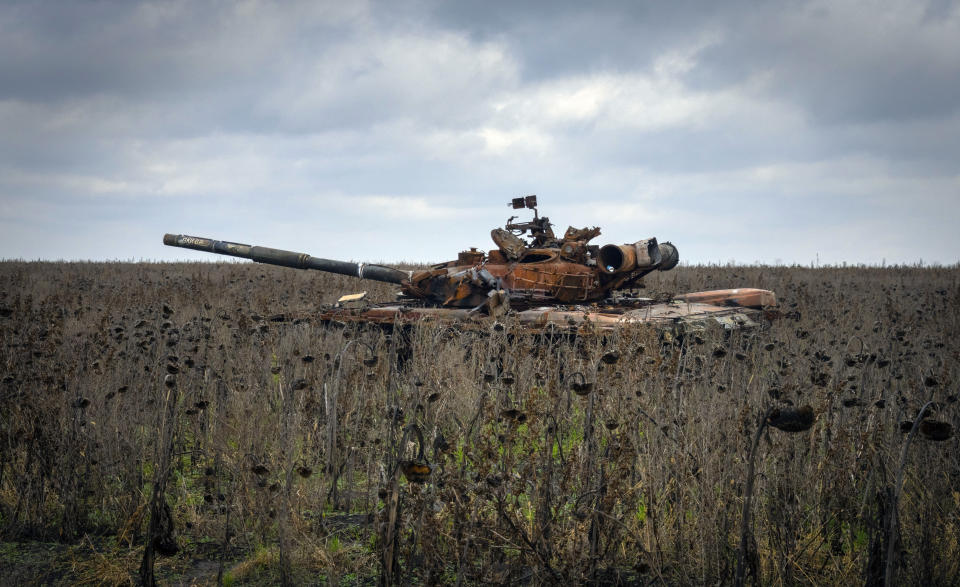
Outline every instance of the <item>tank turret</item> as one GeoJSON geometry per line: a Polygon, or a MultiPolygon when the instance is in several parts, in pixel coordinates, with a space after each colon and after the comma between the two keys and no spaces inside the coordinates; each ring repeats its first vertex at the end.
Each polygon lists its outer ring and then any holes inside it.
{"type": "Polygon", "coordinates": [[[183,235],[165,234],[163,242],[167,245],[250,259],[257,262],[302,269],[310,269],[399,284],[405,302],[442,307],[489,309],[492,303],[520,309],[553,304],[581,304],[604,300],[617,290],[636,287],[643,276],[653,271],[666,271],[676,266],[679,260],[677,249],[669,242],[659,243],[655,237],[626,244],[612,244],[601,247],[589,243],[601,233],[598,227],[568,228],[562,237],[556,237],[548,217],[538,216],[536,195],[513,199],[509,205],[516,209],[533,210],[533,220],[516,222],[518,216],[511,216],[502,229],[495,229],[490,233],[496,247],[486,253],[475,248],[460,252],[456,260],[438,264],[422,271],[404,271],[379,265],[331,260],[284,250],[183,235]]]}

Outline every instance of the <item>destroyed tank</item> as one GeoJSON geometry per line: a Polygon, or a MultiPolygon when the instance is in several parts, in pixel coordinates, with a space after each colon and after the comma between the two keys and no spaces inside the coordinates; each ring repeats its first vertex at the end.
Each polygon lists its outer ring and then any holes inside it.
{"type": "Polygon", "coordinates": [[[533,210],[533,220],[516,222],[518,216],[511,216],[503,228],[492,229],[491,236],[497,248],[485,252],[474,248],[459,253],[457,259],[416,271],[405,271],[380,265],[331,260],[284,250],[183,235],[165,234],[163,244],[249,259],[261,263],[329,272],[396,284],[400,287],[395,303],[369,304],[364,294],[344,295],[336,305],[320,308],[319,319],[330,322],[410,323],[433,318],[467,324],[511,314],[531,328],[579,331],[587,328],[610,330],[632,322],[674,326],[718,324],[727,329],[757,326],[766,310],[768,315],[777,302],[773,292],[757,289],[719,290],[678,295],[666,300],[637,297],[634,292],[644,276],[654,271],[669,271],[678,265],[679,255],[676,246],[650,237],[633,243],[598,246],[589,243],[602,233],[598,227],[570,228],[558,239],[548,218],[539,216],[536,195],[512,199],[510,207],[533,210]]]}

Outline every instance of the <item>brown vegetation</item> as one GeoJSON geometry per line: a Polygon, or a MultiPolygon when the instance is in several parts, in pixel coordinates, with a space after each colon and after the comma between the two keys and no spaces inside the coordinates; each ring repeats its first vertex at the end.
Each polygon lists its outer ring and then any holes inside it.
{"type": "MultiPolygon", "coordinates": [[[[6,542],[37,540],[96,545],[91,556],[62,570],[75,580],[133,581],[148,555],[212,562],[207,580],[306,583],[324,581],[464,583],[578,581],[701,584],[742,580],[759,584],[860,583],[951,584],[960,573],[960,456],[956,438],[960,321],[960,268],[683,267],[647,279],[649,290],[678,292],[751,285],[776,290],[786,316],[761,332],[706,331],[676,337],[638,326],[607,337],[548,340],[529,336],[508,320],[484,333],[431,324],[401,332],[318,324],[310,313],[344,293],[370,289],[374,299],[390,299],[390,287],[343,277],[249,264],[4,263],[0,266],[0,531],[6,542]]],[[[3,565],[10,565],[16,548],[3,547],[3,565]]]]}

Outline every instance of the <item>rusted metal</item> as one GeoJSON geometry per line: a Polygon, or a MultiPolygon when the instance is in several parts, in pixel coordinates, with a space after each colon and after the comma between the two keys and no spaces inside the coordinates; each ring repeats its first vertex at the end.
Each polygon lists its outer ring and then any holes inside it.
{"type": "Polygon", "coordinates": [[[313,269],[399,284],[400,304],[357,307],[360,300],[343,300],[343,304],[322,310],[320,318],[342,322],[407,323],[428,320],[466,321],[513,312],[522,323],[532,328],[588,328],[611,329],[634,323],[678,323],[707,317],[729,328],[745,326],[759,319],[760,311],[776,305],[774,292],[754,289],[723,290],[677,295],[670,304],[635,299],[627,304],[616,292],[638,286],[643,277],[651,272],[671,270],[680,260],[674,245],[650,237],[627,244],[612,244],[600,247],[588,243],[602,233],[598,227],[568,228],[560,239],[556,237],[549,219],[538,215],[536,196],[528,196],[511,201],[513,209],[533,209],[534,219],[519,223],[512,215],[501,229],[493,229],[491,236],[497,248],[486,253],[475,248],[460,252],[457,259],[415,273],[377,265],[330,260],[283,250],[182,235],[164,235],[164,244],[251,259],[258,262],[304,269],[313,269]]]}
{"type": "Polygon", "coordinates": [[[599,268],[605,273],[612,274],[658,266],[661,262],[661,255],[656,238],[651,238],[627,245],[606,245],[600,249],[598,259],[599,268]]]}
{"type": "MultiPolygon", "coordinates": [[[[756,327],[762,320],[759,308],[732,303],[720,305],[706,303],[677,301],[659,302],[645,299],[632,308],[575,305],[535,307],[511,313],[516,320],[529,330],[580,333],[588,331],[613,331],[628,325],[646,324],[661,327],[701,328],[713,324],[727,330],[756,327]]],[[[434,307],[412,307],[394,304],[384,304],[360,308],[330,307],[320,312],[319,317],[322,321],[346,323],[361,322],[388,325],[406,325],[437,321],[457,323],[466,327],[486,325],[485,315],[465,309],[434,307]]],[[[713,292],[697,292],[706,295],[713,292]]]]}
{"type": "Polygon", "coordinates": [[[739,288],[690,293],[674,296],[675,300],[693,303],[703,303],[721,306],[739,306],[760,309],[776,306],[776,297],[774,293],[768,290],[749,288],[739,288]]]}

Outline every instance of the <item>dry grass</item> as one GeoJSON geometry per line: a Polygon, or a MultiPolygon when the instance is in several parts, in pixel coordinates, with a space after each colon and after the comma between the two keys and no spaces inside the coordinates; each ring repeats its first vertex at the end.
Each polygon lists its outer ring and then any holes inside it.
{"type": "Polygon", "coordinates": [[[131,570],[136,568],[142,554],[138,549],[98,549],[88,538],[80,547],[70,553],[70,569],[73,579],[82,584],[112,586],[135,585],[135,578],[131,570]]]}
{"type": "MultiPolygon", "coordinates": [[[[662,581],[701,584],[734,581],[751,453],[754,471],[748,531],[743,548],[746,581],[767,584],[874,582],[883,579],[893,503],[899,514],[894,570],[900,584],[950,584],[960,572],[960,468],[956,435],[938,442],[918,433],[901,470],[902,422],[914,420],[924,403],[935,402],[929,419],[956,427],[960,328],[960,268],[683,267],[647,280],[650,290],[677,292],[748,285],[776,290],[788,316],[761,333],[705,332],[671,340],[642,327],[595,339],[536,340],[507,319],[505,330],[478,334],[434,325],[391,334],[377,328],[339,328],[308,322],[316,306],[347,292],[370,290],[375,299],[391,299],[391,288],[350,278],[246,264],[59,264],[6,262],[0,266],[0,526],[5,540],[76,540],[86,536],[123,536],[121,547],[144,544],[145,511],[162,450],[158,444],[169,376],[178,388],[171,468],[164,497],[172,509],[182,561],[225,559],[228,580],[416,580],[430,582],[662,581]],[[767,409],[809,406],[816,415],[812,428],[791,434],[771,427],[756,435],[767,409]],[[399,465],[430,465],[425,484],[408,481],[399,465]],[[594,386],[583,396],[570,385],[581,380],[594,386]]],[[[140,560],[114,559],[108,564],[94,554],[74,566],[75,577],[130,577],[140,560]]]]}

